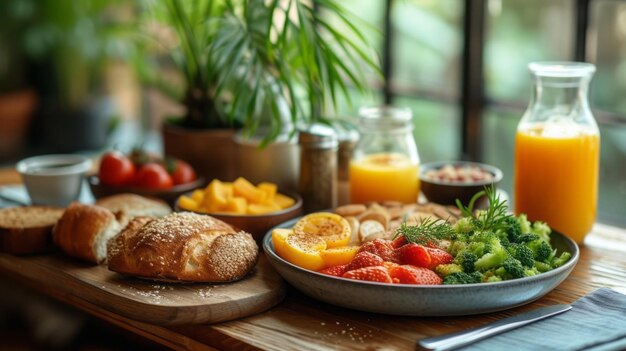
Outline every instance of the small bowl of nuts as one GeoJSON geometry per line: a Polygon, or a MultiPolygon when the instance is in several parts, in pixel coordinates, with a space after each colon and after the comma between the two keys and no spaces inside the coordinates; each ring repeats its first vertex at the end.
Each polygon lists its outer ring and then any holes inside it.
{"type": "Polygon", "coordinates": [[[454,205],[457,198],[466,206],[473,196],[485,188],[499,183],[503,175],[500,169],[493,166],[481,163],[461,161],[439,161],[420,165],[420,171],[421,191],[429,201],[446,205],[454,205]]]}

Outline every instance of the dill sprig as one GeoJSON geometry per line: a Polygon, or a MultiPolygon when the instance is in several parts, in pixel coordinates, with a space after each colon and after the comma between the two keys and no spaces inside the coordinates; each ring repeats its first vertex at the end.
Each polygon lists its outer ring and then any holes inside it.
{"type": "Polygon", "coordinates": [[[430,217],[425,217],[420,220],[419,224],[415,225],[408,225],[405,221],[396,230],[394,238],[403,235],[408,242],[424,245],[431,244],[437,244],[440,240],[453,238],[454,234],[454,230],[447,220],[438,219],[434,219],[430,217]]]}
{"type": "Polygon", "coordinates": [[[474,195],[471,199],[467,207],[462,205],[462,203],[457,199],[456,203],[461,212],[463,217],[470,217],[474,219],[474,225],[480,230],[489,230],[494,231],[505,226],[506,218],[511,216],[508,211],[507,201],[500,198],[494,185],[487,187],[482,191],[474,195]],[[480,212],[480,215],[476,215],[474,211],[474,206],[477,200],[486,194],[489,205],[488,209],[480,212]]]}

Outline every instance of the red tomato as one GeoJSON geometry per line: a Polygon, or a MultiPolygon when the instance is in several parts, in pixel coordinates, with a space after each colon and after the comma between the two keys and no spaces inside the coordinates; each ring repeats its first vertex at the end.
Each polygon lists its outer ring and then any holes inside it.
{"type": "Polygon", "coordinates": [[[130,159],[120,152],[116,151],[111,151],[104,154],[100,162],[99,174],[99,178],[102,183],[115,186],[129,185],[133,182],[136,172],[135,166],[130,159]]]}
{"type": "Polygon", "coordinates": [[[151,189],[167,189],[173,187],[173,182],[172,177],[168,174],[166,170],[161,164],[155,163],[147,163],[141,167],[137,173],[135,180],[135,184],[140,187],[151,189]]]}
{"type": "Polygon", "coordinates": [[[181,160],[176,160],[176,166],[174,170],[171,175],[173,179],[174,185],[185,184],[194,181],[197,177],[195,172],[193,168],[186,162],[181,160]]]}

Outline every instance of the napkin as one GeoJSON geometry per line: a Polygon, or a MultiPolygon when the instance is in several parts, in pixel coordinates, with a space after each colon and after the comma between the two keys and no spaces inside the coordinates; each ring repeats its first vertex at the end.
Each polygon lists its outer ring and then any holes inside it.
{"type": "Polygon", "coordinates": [[[616,291],[606,288],[601,288],[582,298],[573,303],[571,310],[549,318],[486,339],[460,349],[469,351],[482,350],[592,350],[597,351],[626,350],[626,296],[616,291]]]}

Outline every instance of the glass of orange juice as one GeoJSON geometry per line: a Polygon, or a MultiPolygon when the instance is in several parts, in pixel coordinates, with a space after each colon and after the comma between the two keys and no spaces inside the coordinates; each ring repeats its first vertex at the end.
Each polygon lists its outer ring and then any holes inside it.
{"type": "Polygon", "coordinates": [[[398,201],[404,203],[415,203],[419,192],[419,157],[417,147],[412,133],[413,129],[412,114],[411,109],[386,106],[363,108],[359,111],[359,125],[360,139],[353,153],[349,173],[351,202],[356,203],[363,203],[373,201],[398,201]]]}
{"type": "Polygon", "coordinates": [[[535,89],[528,108],[518,125],[515,152],[514,200],[516,213],[526,213],[531,220],[541,220],[581,244],[591,229],[596,217],[598,184],[600,141],[599,130],[587,103],[587,89],[592,76],[595,71],[595,66],[587,63],[546,62],[544,63],[530,63],[529,68],[535,81],[535,89]]]}

